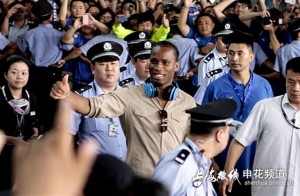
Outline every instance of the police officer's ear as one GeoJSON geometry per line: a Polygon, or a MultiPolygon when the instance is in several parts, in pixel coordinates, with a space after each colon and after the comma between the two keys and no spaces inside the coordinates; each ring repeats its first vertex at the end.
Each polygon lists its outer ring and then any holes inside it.
{"type": "Polygon", "coordinates": [[[91,63],[90,66],[92,73],[93,75],[94,73],[95,67],[94,63],[91,63]]]}
{"type": "Polygon", "coordinates": [[[225,136],[226,132],[225,134],[225,129],[222,127],[218,127],[215,133],[215,139],[217,142],[221,142],[225,136]]]}

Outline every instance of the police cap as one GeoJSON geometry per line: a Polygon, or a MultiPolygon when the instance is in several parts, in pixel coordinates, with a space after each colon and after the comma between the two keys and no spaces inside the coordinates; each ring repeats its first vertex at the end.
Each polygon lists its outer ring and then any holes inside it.
{"type": "Polygon", "coordinates": [[[135,44],[129,49],[129,53],[132,58],[149,59],[150,57],[151,51],[153,44],[153,42],[149,41],[142,41],[137,44],[135,44]]]}
{"type": "Polygon", "coordinates": [[[186,109],[186,113],[190,113],[191,115],[191,119],[192,123],[211,126],[217,126],[224,125],[228,124],[232,122],[232,118],[231,117],[235,112],[237,108],[237,105],[235,101],[231,99],[225,98],[224,99],[220,99],[215,101],[210,102],[204,105],[201,105],[197,107],[187,110],[186,109]]]}
{"type": "Polygon", "coordinates": [[[295,32],[299,32],[300,30],[300,20],[296,20],[296,21],[289,25],[288,30],[289,31],[292,33],[295,32]]]}
{"type": "Polygon", "coordinates": [[[150,40],[151,36],[148,32],[142,31],[138,31],[134,32],[128,35],[123,39],[126,41],[127,41],[128,46],[133,45],[131,44],[136,44],[142,41],[145,41],[150,40]]]}
{"type": "Polygon", "coordinates": [[[122,46],[118,43],[111,41],[104,41],[106,42],[101,42],[92,46],[87,52],[87,58],[93,62],[102,62],[116,60],[120,60],[120,55],[122,54],[123,50],[122,46]]]}
{"type": "Polygon", "coordinates": [[[227,23],[222,27],[224,28],[219,31],[214,35],[215,37],[222,36],[224,37],[234,32],[234,28],[233,25],[229,24],[231,23],[227,23]]]}
{"type": "Polygon", "coordinates": [[[44,18],[50,16],[53,9],[50,3],[46,0],[39,0],[33,4],[32,11],[35,16],[39,18],[44,18]]]}

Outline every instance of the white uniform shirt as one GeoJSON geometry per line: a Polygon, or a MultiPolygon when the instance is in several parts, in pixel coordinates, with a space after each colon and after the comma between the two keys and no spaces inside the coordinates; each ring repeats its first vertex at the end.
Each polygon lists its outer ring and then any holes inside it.
{"type": "Polygon", "coordinates": [[[198,69],[198,86],[200,86],[197,91],[194,97],[195,100],[197,104],[201,105],[207,86],[214,81],[220,77],[228,73],[229,69],[230,70],[228,66],[227,67],[228,62],[227,58],[222,58],[216,49],[215,47],[211,52],[204,57],[199,64],[198,69]],[[215,75],[208,74],[209,72],[218,70],[221,69],[221,72],[216,73],[212,73],[215,75]],[[210,57],[211,54],[214,55],[210,57]]]}
{"type": "Polygon", "coordinates": [[[295,126],[300,127],[300,111],[295,110],[288,101],[287,95],[286,94],[282,100],[282,96],[263,100],[257,103],[249,116],[237,134],[235,139],[240,142],[244,146],[248,146],[255,140],[257,140],[257,147],[252,174],[254,174],[255,169],[262,170],[262,178],[259,176],[252,175],[252,196],[259,195],[278,195],[283,196],[300,195],[300,155],[300,129],[293,128],[286,119],[283,114],[286,113],[287,119],[294,123],[295,126]],[[272,174],[272,170],[274,173],[273,177],[265,176],[268,172],[272,174]],[[282,180],[278,175],[283,174],[282,180]],[[292,183],[292,185],[285,185],[285,183],[292,183]],[[280,173],[280,169],[284,173],[280,173]]]}

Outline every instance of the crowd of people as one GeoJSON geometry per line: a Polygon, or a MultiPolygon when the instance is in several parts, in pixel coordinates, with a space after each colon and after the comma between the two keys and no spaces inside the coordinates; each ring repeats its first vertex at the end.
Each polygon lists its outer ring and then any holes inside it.
{"type": "Polygon", "coordinates": [[[299,159],[296,155],[299,146],[300,112],[300,29],[299,11],[299,2],[259,0],[256,5],[249,0],[180,0],[36,0],[1,0],[0,5],[0,131],[0,149],[4,144],[0,156],[0,194],[35,195],[62,195],[73,194],[98,195],[300,195],[299,159]]]}

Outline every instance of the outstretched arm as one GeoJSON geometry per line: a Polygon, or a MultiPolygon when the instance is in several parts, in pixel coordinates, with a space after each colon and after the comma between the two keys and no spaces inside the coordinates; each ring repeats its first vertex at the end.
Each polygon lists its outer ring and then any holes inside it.
{"type": "Polygon", "coordinates": [[[55,99],[62,99],[67,101],[70,105],[73,110],[81,114],[85,115],[89,113],[90,109],[90,107],[89,100],[86,98],[76,94],[71,91],[70,88],[68,81],[68,75],[65,75],[62,81],[59,81],[54,84],[50,93],[50,96],[55,99]]]}

